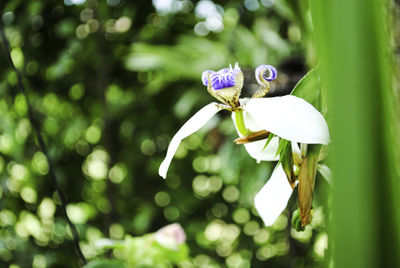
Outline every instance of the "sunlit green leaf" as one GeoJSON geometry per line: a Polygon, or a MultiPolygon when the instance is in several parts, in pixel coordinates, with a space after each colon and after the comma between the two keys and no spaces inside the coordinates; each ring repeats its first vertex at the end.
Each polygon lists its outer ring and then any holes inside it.
{"type": "Polygon", "coordinates": [[[301,98],[305,100],[311,104],[317,109],[321,111],[321,100],[320,102],[321,94],[321,83],[319,73],[319,68],[317,67],[308,72],[296,85],[292,91],[291,94],[301,98]]]}

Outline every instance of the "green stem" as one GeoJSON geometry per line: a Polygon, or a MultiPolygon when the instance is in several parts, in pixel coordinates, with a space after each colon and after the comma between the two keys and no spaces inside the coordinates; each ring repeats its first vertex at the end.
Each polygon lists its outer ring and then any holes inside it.
{"type": "Polygon", "coordinates": [[[250,131],[245,127],[243,114],[243,110],[239,110],[235,111],[235,117],[236,125],[240,133],[244,136],[251,134],[252,132],[250,131]]]}

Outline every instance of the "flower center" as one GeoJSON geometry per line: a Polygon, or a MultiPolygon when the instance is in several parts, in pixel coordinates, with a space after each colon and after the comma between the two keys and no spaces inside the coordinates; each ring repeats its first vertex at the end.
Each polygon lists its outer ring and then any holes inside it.
{"type": "Polygon", "coordinates": [[[237,62],[234,68],[231,67],[222,69],[217,72],[207,70],[203,72],[202,76],[202,80],[203,84],[207,86],[207,89],[210,94],[226,105],[231,107],[233,111],[237,110],[240,106],[239,102],[239,98],[243,85],[243,74],[237,62]]]}

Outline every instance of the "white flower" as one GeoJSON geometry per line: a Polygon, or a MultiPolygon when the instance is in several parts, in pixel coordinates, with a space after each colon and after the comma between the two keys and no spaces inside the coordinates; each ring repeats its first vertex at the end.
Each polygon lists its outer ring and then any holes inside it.
{"type": "MultiPolygon", "coordinates": [[[[256,77],[261,86],[251,99],[237,99],[242,87],[243,75],[237,63],[234,69],[223,69],[218,72],[207,71],[203,73],[202,82],[208,86],[208,91],[218,99],[222,101],[224,105],[213,103],[206,105],[184,124],[171,140],[166,156],[159,169],[159,175],[165,178],[172,159],[182,139],[194,133],[207,123],[212,117],[222,109],[232,110],[232,117],[239,135],[242,136],[259,131],[265,130],[276,135],[265,149],[266,139],[248,143],[244,145],[250,156],[258,161],[271,161],[280,159],[276,156],[278,144],[278,137],[285,139],[292,142],[294,153],[296,152],[297,143],[308,144],[327,144],[329,140],[329,133],[326,121],[320,112],[303,99],[290,95],[281,97],[259,98],[268,92],[270,88],[268,81],[276,77],[276,70],[272,66],[262,65],[256,69],[256,77]],[[222,81],[227,85],[226,91],[221,85],[222,81]],[[269,76],[264,75],[269,70],[269,76]],[[214,90],[213,85],[219,88],[214,90]]],[[[279,164],[265,185],[254,199],[256,209],[267,226],[272,225],[285,208],[293,190],[282,168],[279,164]]]]}

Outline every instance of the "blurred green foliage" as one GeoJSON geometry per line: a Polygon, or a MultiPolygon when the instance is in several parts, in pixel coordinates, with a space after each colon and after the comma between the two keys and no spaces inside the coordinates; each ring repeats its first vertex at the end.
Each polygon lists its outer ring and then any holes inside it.
{"type": "MultiPolygon", "coordinates": [[[[157,169],[163,158],[170,139],[183,123],[198,109],[213,100],[199,80],[204,69],[219,69],[237,61],[243,68],[245,76],[245,95],[254,90],[253,70],[257,65],[266,63],[278,66],[279,76],[270,95],[288,94],[307,69],[316,63],[308,1],[276,0],[189,1],[185,0],[156,1],[98,0],[30,1],[11,0],[2,3],[1,18],[12,47],[11,55],[17,67],[22,71],[35,114],[41,125],[62,188],[68,199],[68,214],[79,230],[82,250],[87,259],[105,267],[123,267],[115,260],[102,265],[100,259],[114,258],[124,259],[118,249],[98,247],[98,242],[106,239],[131,241],[133,245],[125,248],[133,254],[145,251],[145,246],[134,245],[133,241],[170,223],[179,222],[186,232],[189,257],[179,262],[180,267],[318,267],[323,266],[328,240],[326,231],[325,192],[318,187],[328,185],[324,179],[317,178],[312,224],[299,233],[290,223],[291,212],[298,206],[292,199],[287,210],[271,228],[264,227],[252,204],[253,197],[269,177],[273,163],[258,164],[246,154],[244,148],[233,143],[236,134],[228,112],[215,118],[201,130],[183,141],[171,166],[168,178],[164,181],[158,176],[157,169]]],[[[27,114],[26,101],[17,89],[17,76],[3,59],[0,66],[0,267],[77,267],[81,264],[74,250],[71,233],[59,208],[60,203],[48,176],[49,167],[45,157],[38,149],[27,114]]],[[[317,97],[299,89],[299,93],[316,101],[317,97]]],[[[307,76],[316,85],[315,72],[307,76]]]]}
{"type": "Polygon", "coordinates": [[[398,44],[399,25],[398,14],[399,9],[398,1],[368,1],[363,0],[347,1],[327,1],[322,5],[321,1],[311,0],[311,4],[322,78],[327,90],[329,99],[331,135],[333,142],[331,158],[333,179],[332,204],[332,220],[330,240],[333,248],[332,260],[336,267],[400,267],[400,215],[399,200],[400,178],[398,157],[400,152],[399,131],[399,63],[398,44]]]}

